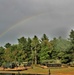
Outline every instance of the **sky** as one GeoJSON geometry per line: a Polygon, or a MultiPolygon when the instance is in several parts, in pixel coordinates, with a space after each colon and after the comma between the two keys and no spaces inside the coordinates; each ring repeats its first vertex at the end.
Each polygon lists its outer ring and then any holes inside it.
{"type": "Polygon", "coordinates": [[[9,42],[9,43],[13,44],[17,43],[17,39],[23,36],[26,37],[33,37],[35,35],[39,36],[37,37],[42,37],[43,34],[45,34],[50,38],[48,39],[53,39],[51,38],[62,36],[63,38],[67,38],[69,36],[71,29],[74,29],[74,0],[0,0],[0,46],[4,45],[9,42]]]}

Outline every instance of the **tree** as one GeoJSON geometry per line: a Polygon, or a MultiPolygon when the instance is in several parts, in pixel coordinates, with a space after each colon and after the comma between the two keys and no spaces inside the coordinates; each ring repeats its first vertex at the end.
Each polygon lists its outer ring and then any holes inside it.
{"type": "Polygon", "coordinates": [[[41,49],[39,53],[40,58],[40,62],[42,62],[46,60],[49,60],[51,57],[52,50],[52,46],[48,39],[49,38],[45,35],[47,34],[43,34],[42,38],[41,39],[41,49]]]}
{"type": "Polygon", "coordinates": [[[70,46],[71,46],[70,41],[67,40],[62,38],[57,38],[59,39],[53,39],[52,43],[53,41],[53,51],[52,55],[53,59],[57,59],[58,60],[62,63],[68,63],[72,60],[69,59],[71,58],[70,51],[69,52],[70,46]]]}
{"type": "Polygon", "coordinates": [[[43,37],[41,38],[42,42],[44,40],[49,40],[46,34],[43,34],[43,37]]]}
{"type": "MultiPolygon", "coordinates": [[[[4,61],[3,58],[4,50],[5,50],[1,45],[0,50],[0,63],[2,63],[4,61]]],[[[1,65],[2,64],[0,64],[0,65],[1,65]]]]}
{"type": "Polygon", "coordinates": [[[69,37],[70,36],[71,45],[70,52],[72,56],[72,60],[74,61],[74,30],[71,30],[69,37]]]}
{"type": "Polygon", "coordinates": [[[24,44],[25,46],[27,41],[26,38],[22,37],[18,39],[19,46],[20,45],[23,49],[24,46],[24,44]]]}
{"type": "Polygon", "coordinates": [[[12,58],[11,59],[12,55],[10,48],[6,48],[4,52],[4,57],[3,55],[4,62],[12,62],[13,59],[12,58]]]}
{"type": "Polygon", "coordinates": [[[25,54],[24,61],[27,61],[27,38],[23,37],[22,37],[18,39],[18,50],[20,50],[24,51],[24,56],[25,54]]]}
{"type": "Polygon", "coordinates": [[[11,44],[10,43],[6,43],[5,46],[7,48],[11,47],[11,44]]]}
{"type": "Polygon", "coordinates": [[[69,37],[70,35],[70,38],[71,41],[74,45],[74,30],[71,30],[69,37]]]}
{"type": "Polygon", "coordinates": [[[27,44],[27,49],[26,47],[27,51],[27,61],[30,62],[32,58],[31,55],[31,42],[32,42],[31,38],[28,37],[27,44]]]}
{"type": "Polygon", "coordinates": [[[32,48],[32,63],[34,63],[36,65],[39,62],[37,61],[38,54],[37,54],[39,50],[39,40],[38,37],[35,35],[34,38],[32,39],[32,42],[31,42],[31,48],[32,48]],[[33,62],[34,61],[34,62],[33,62]]]}

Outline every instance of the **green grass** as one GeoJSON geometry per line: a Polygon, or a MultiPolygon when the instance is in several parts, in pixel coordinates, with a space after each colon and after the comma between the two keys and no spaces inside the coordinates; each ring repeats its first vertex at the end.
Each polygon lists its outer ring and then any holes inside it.
{"type": "Polygon", "coordinates": [[[55,74],[55,75],[60,73],[64,74],[68,73],[67,74],[73,73],[73,75],[74,75],[74,67],[66,68],[49,68],[45,69],[42,68],[38,66],[33,66],[33,70],[32,68],[24,71],[21,71],[21,73],[36,74],[48,74],[49,73],[49,69],[50,69],[51,74],[55,74]]]}
{"type": "MultiPolygon", "coordinates": [[[[74,75],[74,67],[64,68],[50,68],[44,69],[39,66],[33,66],[33,68],[29,68],[29,69],[23,71],[19,71],[20,73],[25,74],[48,74],[49,73],[49,69],[50,69],[51,75],[54,74],[55,75],[59,75],[61,72],[61,75],[65,75],[63,74],[68,75],[74,75]]],[[[18,73],[18,71],[0,71],[0,73],[18,73]]]]}
{"type": "MultiPolygon", "coordinates": [[[[56,74],[54,75],[59,74],[61,73],[62,75],[65,74],[66,75],[67,74],[71,75],[72,72],[72,75],[74,75],[74,67],[69,67],[71,68],[50,68],[50,73],[52,74],[56,74]]],[[[48,69],[44,69],[40,67],[36,66],[33,66],[33,69],[29,69],[25,71],[20,72],[22,73],[35,74],[48,74],[49,72],[49,67],[48,69]]]]}
{"type": "Polygon", "coordinates": [[[35,74],[48,74],[48,70],[50,69],[44,69],[38,66],[32,66],[34,67],[27,70],[23,71],[20,72],[22,73],[35,74]]]}

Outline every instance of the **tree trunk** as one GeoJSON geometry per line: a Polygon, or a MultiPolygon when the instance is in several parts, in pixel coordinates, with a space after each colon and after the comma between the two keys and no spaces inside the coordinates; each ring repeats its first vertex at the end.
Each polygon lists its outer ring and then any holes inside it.
{"type": "Polygon", "coordinates": [[[33,51],[31,48],[32,54],[32,66],[33,64],[33,60],[34,56],[33,51]]]}
{"type": "Polygon", "coordinates": [[[35,66],[37,63],[37,52],[35,47],[35,66]]]}

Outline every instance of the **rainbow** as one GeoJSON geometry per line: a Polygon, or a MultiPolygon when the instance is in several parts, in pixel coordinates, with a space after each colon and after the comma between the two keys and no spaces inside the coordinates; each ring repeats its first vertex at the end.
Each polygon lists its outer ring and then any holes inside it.
{"type": "Polygon", "coordinates": [[[46,13],[41,13],[43,12],[39,13],[35,15],[31,16],[27,18],[25,18],[11,26],[8,30],[4,31],[1,35],[0,33],[0,38],[10,31],[11,30],[18,26],[22,25],[29,21],[33,19],[37,19],[35,18],[43,15],[46,13]]]}

